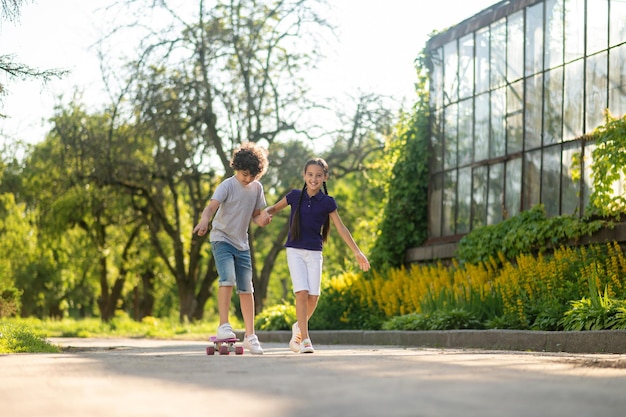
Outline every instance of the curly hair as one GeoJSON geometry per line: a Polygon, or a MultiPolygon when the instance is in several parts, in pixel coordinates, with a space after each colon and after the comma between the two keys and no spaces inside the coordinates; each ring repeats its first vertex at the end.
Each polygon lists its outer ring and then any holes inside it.
{"type": "Polygon", "coordinates": [[[233,152],[233,154],[230,165],[234,170],[243,171],[248,171],[250,175],[254,176],[258,179],[262,177],[266,172],[268,168],[268,151],[253,142],[246,142],[233,152]]]}

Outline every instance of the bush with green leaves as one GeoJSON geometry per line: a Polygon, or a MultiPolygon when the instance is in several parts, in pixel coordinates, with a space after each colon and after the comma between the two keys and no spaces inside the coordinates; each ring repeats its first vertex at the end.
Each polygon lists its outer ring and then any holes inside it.
{"type": "Polygon", "coordinates": [[[5,353],[39,353],[43,352],[54,353],[60,352],[60,348],[50,343],[42,337],[38,335],[31,329],[22,325],[15,325],[10,323],[2,322],[0,325],[0,354],[5,353]]]}
{"type": "Polygon", "coordinates": [[[482,329],[485,327],[478,318],[471,312],[458,308],[435,311],[429,314],[419,313],[413,313],[395,317],[383,323],[382,329],[387,330],[450,330],[473,329],[482,329]]]}
{"type": "Polygon", "coordinates": [[[474,229],[460,240],[455,255],[459,262],[475,264],[499,258],[499,252],[508,260],[514,260],[519,254],[530,254],[544,251],[567,243],[571,240],[577,240],[583,236],[590,235],[604,227],[612,227],[613,223],[609,221],[600,219],[593,220],[583,219],[570,215],[566,215],[547,218],[543,204],[538,204],[532,208],[497,224],[484,226],[474,229]]]}
{"type": "Polygon", "coordinates": [[[603,292],[597,289],[595,276],[589,276],[589,289],[590,295],[579,300],[575,300],[571,302],[571,309],[565,312],[560,322],[564,330],[572,330],[576,331],[587,330],[597,330],[626,329],[626,300],[616,299],[611,298],[607,287],[603,292]]]}
{"type": "Polygon", "coordinates": [[[276,304],[265,309],[255,317],[255,328],[258,330],[268,331],[269,330],[290,330],[292,325],[296,320],[296,311],[295,306],[288,304],[276,304]]]}

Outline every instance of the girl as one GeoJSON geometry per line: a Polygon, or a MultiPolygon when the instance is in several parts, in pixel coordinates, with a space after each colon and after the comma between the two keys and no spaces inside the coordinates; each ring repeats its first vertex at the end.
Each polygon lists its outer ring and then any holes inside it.
{"type": "Polygon", "coordinates": [[[343,239],[352,250],[362,270],[366,271],[370,269],[369,261],[356,244],[350,232],[343,223],[337,211],[337,205],[333,197],[328,196],[326,181],[328,177],[328,165],[322,158],[308,160],[304,168],[304,185],[302,190],[295,189],[290,192],[277,203],[264,209],[270,216],[291,205],[290,222],[290,229],[285,247],[291,277],[296,300],[296,308],[297,322],[292,325],[292,337],[289,344],[292,351],[303,353],[313,353],[314,349],[309,336],[308,321],[315,311],[320,293],[322,266],[322,247],[328,236],[330,219],[343,239]],[[323,186],[324,192],[320,192],[323,186]]]}

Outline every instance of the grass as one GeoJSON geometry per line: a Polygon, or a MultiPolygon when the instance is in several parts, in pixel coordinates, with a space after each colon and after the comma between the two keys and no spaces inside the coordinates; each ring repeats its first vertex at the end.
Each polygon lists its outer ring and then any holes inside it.
{"type": "MultiPolygon", "coordinates": [[[[137,322],[122,314],[117,316],[107,324],[96,318],[76,320],[72,319],[50,320],[42,320],[31,318],[8,318],[0,319],[0,354],[13,353],[52,353],[61,351],[59,347],[51,343],[47,339],[53,337],[106,338],[120,337],[162,339],[197,340],[207,340],[210,335],[214,334],[218,325],[217,320],[194,323],[181,323],[177,320],[171,319],[159,319],[151,317],[144,318],[141,322],[137,322]]],[[[234,328],[243,328],[242,324],[235,320],[230,320],[234,328]]]]}

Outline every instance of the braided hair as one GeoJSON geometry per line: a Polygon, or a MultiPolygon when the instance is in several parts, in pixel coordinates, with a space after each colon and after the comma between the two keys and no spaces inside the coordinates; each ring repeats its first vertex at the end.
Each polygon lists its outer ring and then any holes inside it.
{"type": "MultiPolygon", "coordinates": [[[[300,226],[301,218],[300,207],[302,203],[303,197],[307,189],[306,181],[305,181],[296,206],[290,230],[292,240],[300,240],[300,226]]],[[[327,176],[328,174],[328,165],[323,159],[319,158],[308,160],[304,168],[304,173],[306,173],[307,168],[311,165],[316,165],[321,166],[327,176]]],[[[329,233],[330,225],[330,220],[328,215],[322,229],[322,236],[323,242],[326,242],[329,233]]],[[[323,181],[323,188],[326,195],[328,195],[326,181],[323,181]]]]}

